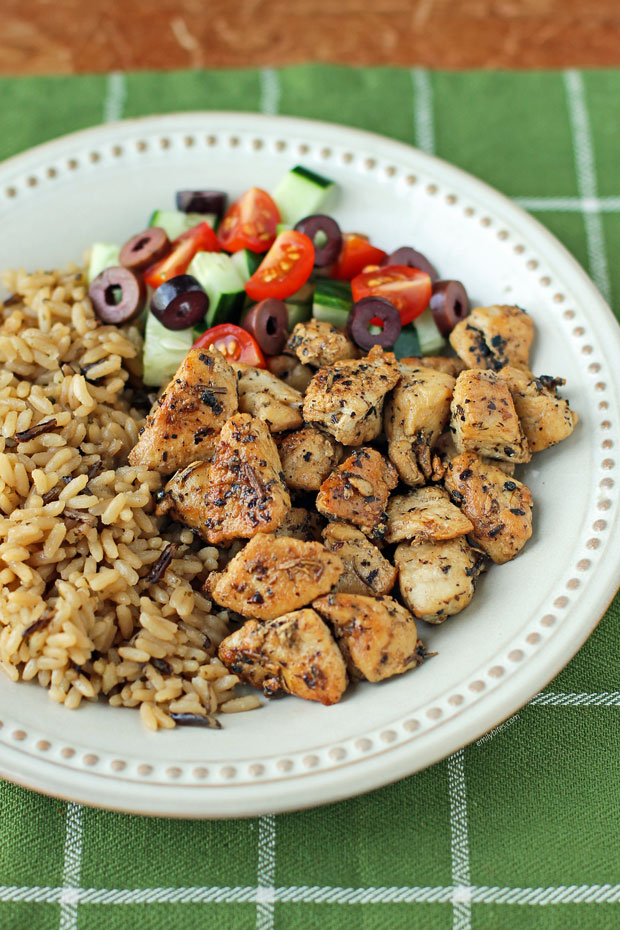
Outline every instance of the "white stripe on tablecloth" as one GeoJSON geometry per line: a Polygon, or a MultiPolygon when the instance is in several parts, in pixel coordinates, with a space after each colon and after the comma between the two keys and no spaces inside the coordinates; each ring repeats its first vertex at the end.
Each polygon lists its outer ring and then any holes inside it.
{"type": "MultiPolygon", "coordinates": [[[[563,74],[572,133],[579,194],[583,199],[597,199],[597,192],[595,162],[582,73],[574,69],[568,69],[563,74]]],[[[584,212],[587,249],[591,276],[606,300],[610,300],[610,285],[602,220],[598,211],[584,212]]]]}
{"type": "MultiPolygon", "coordinates": [[[[453,901],[461,886],[404,886],[355,888],[323,886],[285,886],[272,888],[274,901],[295,903],[334,904],[448,903],[453,901]]],[[[197,886],[181,887],[130,889],[74,888],[74,899],[81,904],[104,905],[178,903],[253,903],[260,899],[259,890],[253,886],[197,886]]],[[[538,906],[588,903],[597,904],[620,903],[620,883],[539,887],[466,886],[472,903],[538,906]]],[[[64,888],[45,886],[0,886],[0,902],[21,902],[56,903],[62,900],[64,888]]]]}
{"type": "Polygon", "coordinates": [[[259,818],[258,827],[258,866],[257,871],[258,885],[256,892],[257,913],[256,918],[256,930],[273,930],[274,924],[274,888],[276,853],[276,820],[274,815],[267,815],[259,818]]]}
{"type": "Polygon", "coordinates": [[[620,692],[591,692],[587,693],[555,692],[542,692],[537,695],[530,701],[530,705],[535,706],[600,706],[609,707],[620,706],[620,692]]]}
{"type": "Polygon", "coordinates": [[[127,96],[127,89],[126,78],[123,72],[114,71],[109,73],[107,77],[106,94],[104,102],[103,122],[110,122],[122,119],[127,96]]]}
{"type": "Polygon", "coordinates": [[[587,197],[513,197],[513,201],[526,210],[536,211],[559,212],[606,213],[620,212],[620,197],[587,197]]]}
{"type": "Polygon", "coordinates": [[[276,115],[279,109],[280,93],[281,93],[279,77],[277,70],[270,68],[263,68],[260,72],[260,109],[261,113],[271,115],[276,115]]]}
{"type": "Polygon", "coordinates": [[[60,909],[59,930],[76,930],[78,925],[77,914],[80,890],[80,882],[83,836],[82,814],[83,810],[81,805],[74,803],[68,803],[66,809],[66,816],[64,858],[62,881],[62,888],[59,895],[60,909]]]}
{"type": "Polygon", "coordinates": [[[468,930],[471,926],[471,900],[467,805],[464,764],[464,750],[461,749],[448,758],[448,779],[450,810],[451,850],[451,877],[454,884],[453,899],[453,930],[468,930]]]}
{"type": "Polygon", "coordinates": [[[413,68],[411,72],[414,94],[414,135],[415,145],[423,151],[433,154],[435,147],[435,140],[432,87],[428,71],[424,68],[413,68]]]}

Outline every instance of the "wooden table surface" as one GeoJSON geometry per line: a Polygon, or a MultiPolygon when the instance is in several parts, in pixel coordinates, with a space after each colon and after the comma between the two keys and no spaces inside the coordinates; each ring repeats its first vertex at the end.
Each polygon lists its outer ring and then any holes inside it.
{"type": "Polygon", "coordinates": [[[73,73],[116,70],[262,66],[314,61],[369,65],[423,65],[442,68],[522,68],[620,65],[620,0],[122,0],[3,0],[0,74],[73,73]]]}

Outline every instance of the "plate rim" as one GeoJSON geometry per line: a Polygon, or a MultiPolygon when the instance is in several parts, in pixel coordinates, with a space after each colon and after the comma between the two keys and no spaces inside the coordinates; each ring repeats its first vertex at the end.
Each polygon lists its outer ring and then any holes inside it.
{"type": "MultiPolygon", "coordinates": [[[[71,145],[81,148],[92,138],[111,137],[116,130],[127,134],[146,125],[154,127],[173,121],[180,124],[197,119],[223,119],[240,124],[239,132],[246,132],[245,123],[305,128],[320,133],[344,133],[355,147],[369,146],[401,153],[404,160],[413,153],[433,174],[433,167],[456,184],[460,181],[470,189],[495,212],[502,206],[514,224],[515,217],[539,238],[570,271],[572,289],[585,289],[595,300],[597,317],[602,313],[611,325],[615,338],[604,348],[603,356],[609,363],[608,352],[614,350],[620,358],[620,328],[610,308],[594,284],[570,252],[536,219],[503,194],[482,180],[437,156],[431,155],[403,142],[369,131],[330,122],[303,118],[235,111],[206,110],[145,116],[99,125],[67,134],[32,147],[0,163],[0,176],[17,166],[18,171],[29,159],[36,161],[71,145]]],[[[352,761],[345,769],[355,765],[367,766],[367,775],[359,779],[364,784],[341,794],[332,786],[332,792],[326,797],[315,796],[317,790],[312,788],[313,796],[308,802],[289,798],[290,791],[282,792],[279,802],[266,804],[239,803],[239,797],[222,805],[222,794],[227,787],[191,786],[191,802],[198,801],[200,793],[216,792],[215,804],[218,810],[180,810],[177,803],[160,805],[137,807],[121,803],[118,807],[106,801],[105,807],[127,811],[183,817],[234,817],[296,809],[337,800],[374,789],[433,764],[465,745],[469,744],[522,707],[566,665],[584,643],[600,620],[615,594],[616,583],[611,575],[589,598],[594,619],[580,625],[578,633],[573,632],[569,641],[552,660],[548,650],[544,661],[539,660],[542,652],[509,678],[512,683],[517,679],[534,677],[536,681],[520,693],[516,703],[511,688],[497,688],[494,701],[487,702],[487,713],[481,712],[479,702],[467,706],[460,720],[473,715],[480,725],[472,727],[472,721],[468,721],[467,739],[445,752],[445,743],[454,740],[451,727],[437,727],[434,753],[425,752],[423,765],[413,765],[396,755],[396,749],[385,752],[391,761],[390,772],[378,777],[375,766],[369,765],[369,759],[352,761]],[[533,664],[542,666],[538,674],[531,676],[533,664]]],[[[67,795],[49,790],[49,779],[31,772],[19,772],[23,780],[17,777],[13,769],[8,770],[3,759],[0,763],[0,776],[45,793],[95,806],[101,806],[87,790],[84,794],[77,788],[67,795]]],[[[279,791],[286,783],[309,784],[318,780],[323,784],[330,776],[329,770],[277,782],[279,791]]],[[[612,535],[620,540],[617,508],[603,548],[607,554],[612,549],[612,535]]],[[[96,772],[81,771],[75,775],[80,780],[116,782],[108,776],[104,779],[96,772]]],[[[409,756],[411,743],[397,748],[409,756]]],[[[599,572],[611,558],[608,554],[598,565],[599,572]]],[[[248,787],[230,785],[229,790],[239,792],[248,787]]],[[[174,787],[157,783],[157,787],[172,791],[174,787]]],[[[186,791],[190,786],[177,784],[177,790],[186,791]]],[[[46,764],[37,759],[37,768],[44,768],[46,764]]],[[[292,130],[288,129],[281,134],[290,136],[292,130]]],[[[140,791],[148,790],[148,786],[139,785],[140,791]]]]}

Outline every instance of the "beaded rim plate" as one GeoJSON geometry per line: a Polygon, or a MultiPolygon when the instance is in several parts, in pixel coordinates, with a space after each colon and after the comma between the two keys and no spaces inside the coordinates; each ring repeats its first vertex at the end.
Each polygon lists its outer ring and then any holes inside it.
{"type": "Polygon", "coordinates": [[[47,268],[78,259],[94,240],[122,242],[144,225],[154,208],[172,208],[175,189],[207,186],[225,189],[234,197],[252,184],[270,189],[289,168],[300,163],[336,179],[339,188],[326,208],[346,229],[366,232],[388,250],[408,243],[428,254],[443,276],[463,280],[475,304],[514,303],[527,307],[537,326],[533,371],[566,377],[565,393],[580,416],[579,426],[565,443],[536,456],[519,474],[534,492],[535,534],[518,558],[483,575],[471,607],[438,627],[420,623],[420,636],[438,656],[414,671],[378,685],[356,684],[340,704],[327,708],[290,698],[271,702],[258,711],[225,717],[223,731],[143,731],[137,713],[92,703],[73,713],[52,704],[43,688],[0,680],[0,776],[46,793],[101,807],[186,817],[233,817],[296,809],[352,796],[421,770],[482,735],[518,709],[564,667],[598,622],[616,589],[620,528],[615,458],[618,445],[620,330],[609,308],[581,268],[549,232],[503,196],[461,170],[403,144],[357,130],[306,120],[235,113],[205,112],[153,117],[111,124],[76,133],[26,152],[0,165],[0,251],[3,267],[47,268]]]}

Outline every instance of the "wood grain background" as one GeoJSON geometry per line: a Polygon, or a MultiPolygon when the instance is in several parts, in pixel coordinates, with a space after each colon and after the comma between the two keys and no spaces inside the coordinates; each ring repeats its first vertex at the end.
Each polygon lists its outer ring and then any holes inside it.
{"type": "Polygon", "coordinates": [[[0,74],[23,74],[96,72],[120,69],[171,69],[193,67],[240,67],[324,61],[364,65],[423,65],[444,68],[518,68],[620,65],[620,0],[367,0],[163,0],[1,0],[0,74]]]}

